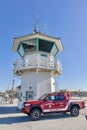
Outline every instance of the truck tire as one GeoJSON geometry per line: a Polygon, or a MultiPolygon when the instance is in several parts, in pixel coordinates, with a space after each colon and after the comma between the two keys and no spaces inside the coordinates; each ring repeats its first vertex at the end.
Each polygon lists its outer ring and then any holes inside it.
{"type": "Polygon", "coordinates": [[[70,111],[71,115],[74,117],[78,116],[79,114],[79,110],[78,106],[72,106],[72,107],[70,111]]]}
{"type": "Polygon", "coordinates": [[[31,120],[35,121],[40,119],[41,115],[41,111],[38,109],[36,108],[32,110],[30,114],[31,120]]]}

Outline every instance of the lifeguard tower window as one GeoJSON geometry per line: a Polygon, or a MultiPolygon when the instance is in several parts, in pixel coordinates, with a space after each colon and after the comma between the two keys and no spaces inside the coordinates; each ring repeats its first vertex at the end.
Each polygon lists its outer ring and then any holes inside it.
{"type": "Polygon", "coordinates": [[[36,47],[33,45],[28,45],[24,43],[22,45],[24,49],[25,53],[33,51],[35,51],[36,47]]]}
{"type": "Polygon", "coordinates": [[[50,53],[54,44],[54,42],[47,41],[45,40],[39,39],[38,43],[39,45],[39,51],[42,51],[50,53]]]}
{"type": "Polygon", "coordinates": [[[19,52],[20,56],[24,56],[24,50],[22,44],[21,44],[18,49],[18,54],[19,52]]]}
{"type": "Polygon", "coordinates": [[[28,53],[36,50],[36,45],[34,44],[30,45],[26,43],[21,43],[18,49],[18,53],[23,57],[25,53],[26,55],[28,53]]]}

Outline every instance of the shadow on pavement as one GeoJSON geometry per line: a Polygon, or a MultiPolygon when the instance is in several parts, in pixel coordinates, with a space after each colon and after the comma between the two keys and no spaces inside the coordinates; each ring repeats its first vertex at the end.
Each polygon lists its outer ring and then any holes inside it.
{"type": "Polygon", "coordinates": [[[25,122],[29,122],[30,120],[28,116],[18,116],[20,117],[16,116],[18,117],[8,117],[0,118],[0,124],[9,124],[7,125],[12,124],[25,122]]]}
{"type": "Polygon", "coordinates": [[[85,115],[86,121],[87,119],[87,115],[85,115]]]}
{"type": "MultiPolygon", "coordinates": [[[[23,115],[25,116],[21,116],[9,117],[11,116],[8,117],[0,118],[0,124],[7,124],[7,125],[11,124],[20,123],[27,122],[31,122],[31,120],[29,116],[23,115]]],[[[61,114],[58,114],[54,115],[43,115],[40,120],[37,121],[44,121],[51,120],[62,119],[67,118],[71,118],[70,114],[64,114],[66,115],[61,114]]]]}
{"type": "Polygon", "coordinates": [[[59,114],[51,114],[43,115],[41,118],[41,120],[52,120],[59,119],[72,118],[72,116],[71,115],[67,113],[68,114],[57,113],[59,114]]]}
{"type": "Polygon", "coordinates": [[[20,110],[15,106],[0,106],[0,114],[9,114],[16,113],[20,113],[20,110]]]}

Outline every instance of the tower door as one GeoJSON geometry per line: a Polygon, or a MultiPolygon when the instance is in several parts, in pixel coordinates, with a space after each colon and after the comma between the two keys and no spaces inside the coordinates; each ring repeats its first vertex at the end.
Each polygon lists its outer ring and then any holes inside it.
{"type": "Polygon", "coordinates": [[[26,100],[33,100],[34,98],[34,91],[26,91],[26,100]]]}

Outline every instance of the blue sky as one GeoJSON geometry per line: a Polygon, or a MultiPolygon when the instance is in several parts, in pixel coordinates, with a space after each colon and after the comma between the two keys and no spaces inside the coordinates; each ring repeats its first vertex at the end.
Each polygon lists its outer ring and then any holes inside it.
{"type": "MultiPolygon", "coordinates": [[[[61,38],[64,49],[64,51],[58,55],[58,57],[61,61],[63,65],[63,72],[61,76],[57,78],[57,84],[59,89],[63,89],[65,88],[69,90],[76,90],[80,89],[83,90],[87,90],[87,0],[30,0],[0,0],[0,90],[10,89],[12,86],[13,65],[15,61],[15,60],[20,57],[14,52],[13,52],[12,48],[14,37],[16,37],[32,33],[33,32],[34,20],[34,14],[37,13],[39,18],[39,22],[38,25],[39,29],[43,34],[43,25],[46,24],[47,26],[47,34],[61,38]]],[[[15,78],[15,87],[20,84],[20,80],[16,77],[15,78]]]]}

